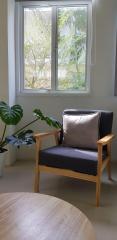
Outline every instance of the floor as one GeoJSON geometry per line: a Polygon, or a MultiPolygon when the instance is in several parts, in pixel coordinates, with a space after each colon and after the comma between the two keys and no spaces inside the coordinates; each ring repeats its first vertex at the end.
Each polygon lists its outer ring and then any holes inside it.
{"type": "MultiPolygon", "coordinates": [[[[113,181],[110,182],[107,178],[106,172],[104,172],[102,180],[101,202],[101,206],[98,208],[95,207],[95,184],[83,181],[76,180],[71,178],[57,176],[49,174],[42,174],[41,177],[40,188],[40,192],[46,194],[55,196],[69,202],[79,208],[89,218],[93,225],[97,236],[97,240],[117,240],[117,164],[114,163],[112,166],[112,173],[113,181]]],[[[5,192],[33,192],[34,166],[34,161],[17,161],[14,165],[10,167],[6,167],[4,172],[4,176],[0,178],[0,193],[5,192]]]]}

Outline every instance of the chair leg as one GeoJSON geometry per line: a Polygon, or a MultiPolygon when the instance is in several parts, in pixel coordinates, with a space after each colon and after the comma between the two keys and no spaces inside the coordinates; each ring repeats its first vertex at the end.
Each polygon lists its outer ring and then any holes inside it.
{"type": "Polygon", "coordinates": [[[99,177],[96,183],[96,206],[99,207],[100,201],[100,197],[101,183],[99,177]]]}
{"type": "Polygon", "coordinates": [[[113,179],[111,177],[111,143],[108,143],[107,148],[107,153],[109,158],[108,161],[107,166],[108,178],[109,180],[113,179]]]}
{"type": "Polygon", "coordinates": [[[39,192],[39,185],[40,173],[37,168],[35,171],[35,177],[34,188],[34,192],[37,193],[39,192]]]}
{"type": "Polygon", "coordinates": [[[110,158],[107,165],[107,167],[108,179],[111,180],[112,179],[111,174],[111,165],[110,158]]]}

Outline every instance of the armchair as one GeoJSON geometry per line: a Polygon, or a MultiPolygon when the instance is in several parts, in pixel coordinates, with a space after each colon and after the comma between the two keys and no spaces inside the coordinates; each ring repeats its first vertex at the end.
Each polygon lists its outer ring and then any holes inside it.
{"type": "Polygon", "coordinates": [[[111,132],[112,128],[113,117],[113,113],[109,111],[99,110],[86,110],[68,109],[63,111],[63,129],[57,130],[52,131],[52,132],[36,134],[34,136],[36,140],[36,159],[35,176],[34,191],[39,193],[39,178],[41,172],[50,172],[56,174],[70,177],[93,182],[96,183],[96,206],[99,206],[100,200],[100,195],[101,177],[103,170],[107,166],[108,178],[111,179],[111,143],[114,136],[111,132]],[[50,136],[54,136],[56,145],[43,150],[41,150],[41,144],[43,139],[50,136]]]}

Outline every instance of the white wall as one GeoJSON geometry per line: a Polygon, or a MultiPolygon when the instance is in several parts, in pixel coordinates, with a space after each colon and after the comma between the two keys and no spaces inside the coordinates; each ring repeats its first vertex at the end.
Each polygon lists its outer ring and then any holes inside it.
{"type": "MultiPolygon", "coordinates": [[[[14,0],[0,0],[0,101],[4,101],[11,105],[12,105],[16,102],[15,95],[15,65],[14,46],[15,48],[14,41],[14,0]]],[[[15,152],[10,146],[9,150],[7,154],[6,164],[8,165],[12,164],[15,160],[15,152]]],[[[7,134],[12,133],[13,129],[14,128],[9,127],[8,129],[7,127],[7,134]]],[[[3,130],[4,125],[0,122],[0,132],[4,131],[3,130]]]]}
{"type": "Polygon", "coordinates": [[[7,71],[8,67],[8,63],[7,46],[7,17],[3,17],[6,16],[7,16],[7,7],[6,1],[1,0],[0,3],[0,99],[4,100],[8,100],[8,73],[7,71]]]}
{"type": "MultiPolygon", "coordinates": [[[[22,125],[32,119],[32,110],[35,108],[39,108],[43,110],[45,114],[48,114],[57,118],[61,121],[61,115],[62,111],[66,108],[85,108],[106,109],[114,111],[114,120],[113,131],[117,136],[117,97],[114,97],[114,84],[115,62],[116,33],[117,25],[117,0],[96,0],[95,19],[95,29],[94,33],[96,33],[94,40],[95,45],[93,50],[95,50],[94,55],[95,60],[91,70],[91,92],[89,96],[48,96],[17,96],[17,102],[23,106],[24,110],[24,119],[21,124],[22,125]]],[[[7,86],[7,75],[6,77],[7,66],[6,49],[4,49],[5,38],[6,30],[6,23],[2,24],[0,19],[0,41],[2,39],[2,43],[0,42],[0,96],[6,97],[8,91],[7,86]],[[4,31],[4,40],[2,35],[4,31]],[[2,57],[1,55],[2,50],[2,57]]],[[[34,158],[34,149],[30,148],[23,148],[18,151],[17,156],[18,159],[23,158],[21,159],[27,158],[27,160],[30,158],[34,158]]],[[[42,131],[47,129],[47,125],[40,123],[34,125],[35,131],[42,131]]],[[[117,160],[116,158],[117,154],[117,141],[115,138],[113,145],[113,160],[117,160]]],[[[3,10],[4,0],[0,0],[0,17],[4,15],[3,10]],[[2,9],[1,7],[2,3],[2,9]]]]}

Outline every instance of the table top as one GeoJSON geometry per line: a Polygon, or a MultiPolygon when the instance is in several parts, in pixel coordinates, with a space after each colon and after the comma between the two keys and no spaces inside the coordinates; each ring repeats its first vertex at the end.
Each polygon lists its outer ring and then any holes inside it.
{"type": "Polygon", "coordinates": [[[86,216],[78,209],[69,203],[55,197],[50,196],[42,194],[30,193],[5,193],[0,195],[0,240],[44,240],[95,240],[95,236],[92,225],[86,216]]]}

